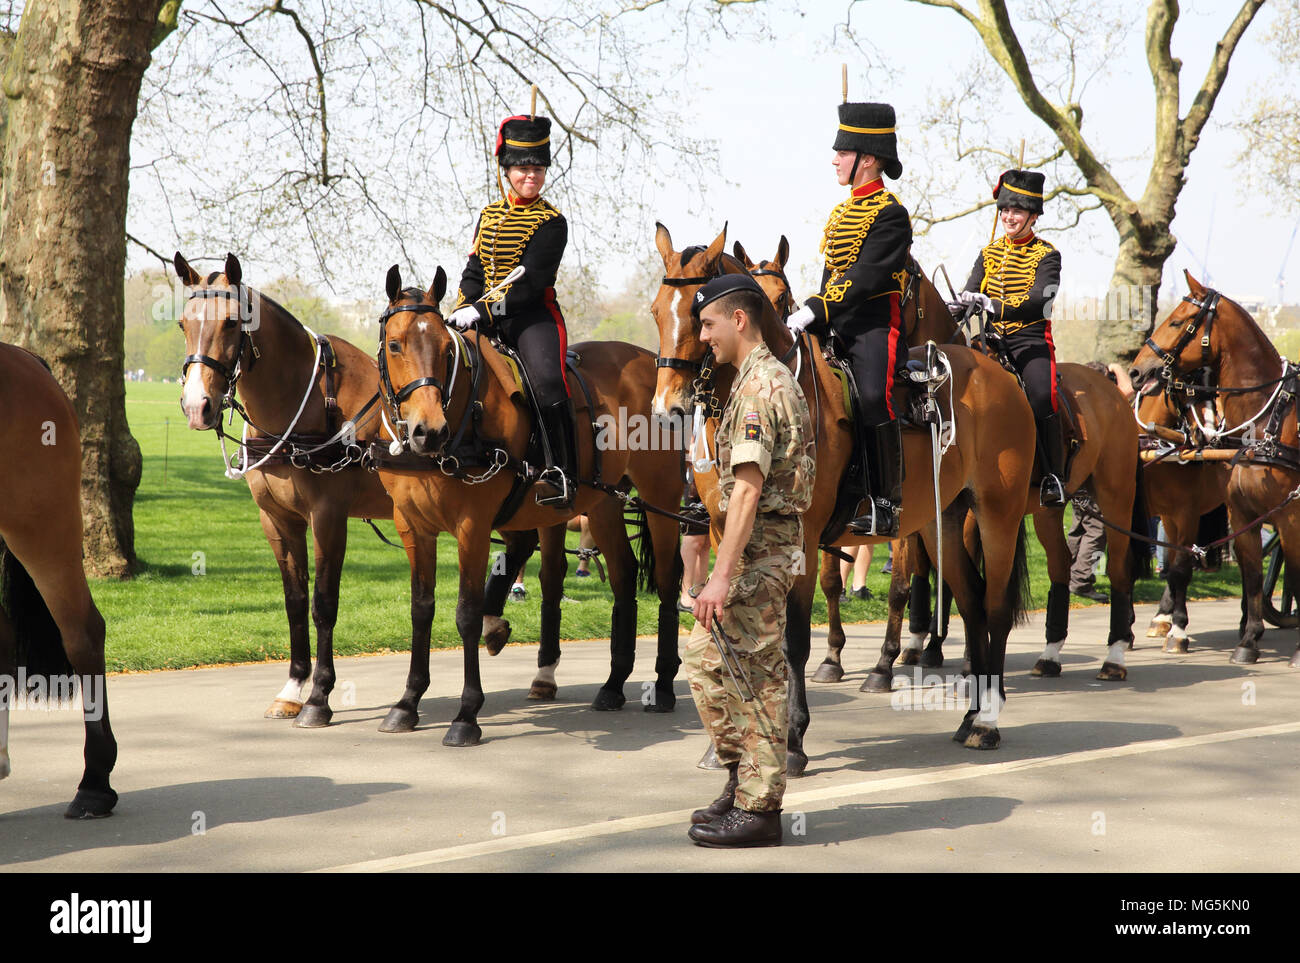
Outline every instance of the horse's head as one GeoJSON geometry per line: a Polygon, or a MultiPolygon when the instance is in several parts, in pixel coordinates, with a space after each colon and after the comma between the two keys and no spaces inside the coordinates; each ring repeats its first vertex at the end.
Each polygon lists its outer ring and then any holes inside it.
{"type": "Polygon", "coordinates": [[[447,328],[438,306],[446,290],[447,278],[444,270],[439,266],[428,292],[411,287],[403,289],[398,266],[393,264],[386,277],[387,308],[380,317],[380,343],[378,357],[384,403],[400,435],[404,424],[406,440],[415,453],[430,455],[439,453],[449,434],[445,406],[449,404],[448,388],[441,379],[447,375],[450,358],[454,357],[454,335],[447,328]]]}
{"type": "Polygon", "coordinates": [[[1214,324],[1221,303],[1225,306],[1230,303],[1216,292],[1201,285],[1189,272],[1184,271],[1190,292],[1161,325],[1156,327],[1134,360],[1129,375],[1136,390],[1144,396],[1160,389],[1160,381],[1165,378],[1185,375],[1204,366],[1217,369],[1220,357],[1220,335],[1214,324]]]}
{"type": "Polygon", "coordinates": [[[182,369],[183,389],[181,405],[191,429],[205,430],[214,428],[220,420],[224,399],[231,393],[244,365],[252,363],[247,355],[252,343],[249,333],[253,316],[252,291],[241,283],[242,269],[236,256],[228,253],[224,273],[213,272],[205,280],[187,262],[178,250],[172,263],[189,293],[178,325],[185,335],[186,355],[182,369]]]}
{"type": "Polygon", "coordinates": [[[734,243],[733,252],[735,257],[756,280],[773,305],[779,317],[784,319],[790,315],[794,308],[794,300],[792,290],[784,269],[788,262],[789,246],[787,238],[782,234],[775,258],[755,264],[749,257],[739,241],[734,243]]]}
{"type": "Polygon", "coordinates": [[[665,271],[660,288],[653,301],[651,310],[658,329],[660,342],[656,386],[652,408],[654,417],[682,423],[691,401],[691,383],[699,372],[706,347],[699,339],[699,323],[690,313],[693,296],[706,281],[717,275],[725,244],[726,226],[708,247],[692,246],[681,252],[674,250],[668,228],[657,222],[656,245],[663,261],[665,271]]]}

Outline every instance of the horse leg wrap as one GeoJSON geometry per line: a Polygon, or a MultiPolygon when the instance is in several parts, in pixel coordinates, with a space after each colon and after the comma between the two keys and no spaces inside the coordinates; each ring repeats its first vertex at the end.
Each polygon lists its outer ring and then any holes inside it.
{"type": "Polygon", "coordinates": [[[1063,641],[1068,633],[1068,618],[1069,588],[1067,584],[1059,583],[1052,583],[1049,589],[1046,614],[1046,640],[1049,644],[1063,641]]]}
{"type": "Polygon", "coordinates": [[[915,635],[924,635],[930,631],[932,618],[931,613],[931,588],[929,579],[918,575],[913,575],[910,585],[909,614],[909,632],[915,635]]]}

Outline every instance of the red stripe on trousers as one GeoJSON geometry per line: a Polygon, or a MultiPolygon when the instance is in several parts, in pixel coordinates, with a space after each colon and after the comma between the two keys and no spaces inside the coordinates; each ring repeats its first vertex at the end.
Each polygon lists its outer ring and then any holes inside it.
{"type": "Polygon", "coordinates": [[[888,357],[885,387],[885,402],[887,411],[891,420],[896,418],[892,405],[892,389],[895,377],[898,338],[901,330],[900,303],[900,296],[892,293],[889,297],[890,307],[890,330],[888,346],[888,357]]]}
{"type": "Polygon", "coordinates": [[[1050,385],[1052,409],[1054,413],[1058,411],[1057,378],[1054,343],[1052,339],[1050,318],[1045,323],[1045,340],[1050,352],[1050,385]]]}
{"type": "Polygon", "coordinates": [[[559,360],[561,376],[567,398],[572,396],[567,381],[567,329],[563,318],[558,308],[554,288],[548,288],[544,297],[544,302],[555,321],[560,344],[559,360]]]}

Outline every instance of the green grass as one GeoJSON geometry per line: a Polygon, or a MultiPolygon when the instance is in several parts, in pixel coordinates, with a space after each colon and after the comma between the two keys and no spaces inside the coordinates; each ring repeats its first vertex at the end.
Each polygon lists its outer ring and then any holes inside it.
{"type": "MultiPolygon", "coordinates": [[[[127,387],[128,418],[145,458],[135,505],[135,534],[141,574],[131,581],[94,581],[91,590],[108,623],[108,666],[113,672],[288,658],[288,642],[281,581],[245,482],[226,480],[215,434],[188,430],[178,404],[178,384],[130,383],[127,387]]],[[[362,520],[351,520],[335,641],[338,655],[409,649],[409,570],[403,553],[380,542],[362,520]]],[[[565,639],[608,638],[611,594],[599,578],[578,579],[569,574],[561,633],[565,639]]],[[[458,574],[454,539],[444,535],[439,541],[440,577],[432,636],[436,648],[460,645],[453,618],[458,574]]],[[[536,641],[540,629],[536,555],[525,568],[529,599],[506,606],[516,641],[536,641]]],[[[878,572],[885,557],[883,547],[876,554],[867,583],[877,598],[865,602],[853,601],[842,607],[845,621],[884,620],[888,576],[878,572]]],[[[1198,597],[1235,595],[1240,590],[1235,568],[1226,567],[1218,575],[1198,575],[1191,586],[1198,597]]],[[[1044,606],[1048,586],[1042,549],[1030,537],[1033,602],[1044,606]]],[[[653,595],[642,594],[637,627],[641,634],[654,633],[657,605],[653,595]]],[[[1163,583],[1141,582],[1136,597],[1141,601],[1158,601],[1163,583]]],[[[814,623],[826,622],[826,604],[818,591],[813,610],[814,623]]],[[[390,520],[379,525],[396,542],[390,520]]],[[[577,547],[577,534],[570,533],[570,547],[577,547]]]]}

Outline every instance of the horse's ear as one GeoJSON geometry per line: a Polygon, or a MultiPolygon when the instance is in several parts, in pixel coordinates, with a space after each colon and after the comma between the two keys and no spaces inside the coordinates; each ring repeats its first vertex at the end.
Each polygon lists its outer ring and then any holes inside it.
{"type": "Polygon", "coordinates": [[[749,274],[749,267],[737,258],[725,253],[721,255],[719,262],[719,270],[721,274],[749,274]]]}
{"type": "Polygon", "coordinates": [[[776,256],[772,262],[778,270],[783,269],[788,260],[789,254],[789,243],[785,235],[781,235],[776,256]]]}
{"type": "Polygon", "coordinates": [[[230,285],[238,285],[242,278],[242,268],[238,259],[234,254],[228,252],[224,272],[227,280],[230,285]]]}
{"type": "Polygon", "coordinates": [[[201,277],[188,263],[180,252],[176,251],[174,256],[173,265],[178,276],[185,285],[196,285],[201,283],[201,277]]]}
{"type": "Polygon", "coordinates": [[[386,277],[386,291],[390,304],[396,301],[397,297],[401,290],[401,279],[399,265],[395,264],[389,268],[386,277]]]}
{"type": "Polygon", "coordinates": [[[655,242],[666,269],[670,267],[672,258],[675,254],[669,230],[661,222],[656,222],[656,229],[655,242]]]}
{"type": "Polygon", "coordinates": [[[724,252],[727,229],[727,225],[725,222],[722,231],[706,249],[706,264],[713,266],[717,265],[724,252]]]}
{"type": "Polygon", "coordinates": [[[751,269],[755,266],[747,254],[740,241],[735,241],[733,247],[733,253],[736,259],[743,263],[747,269],[751,269]]]}
{"type": "Polygon", "coordinates": [[[1189,270],[1185,269],[1184,272],[1188,285],[1190,293],[1195,297],[1199,299],[1205,295],[1206,291],[1203,285],[1192,276],[1189,270]]]}
{"type": "Polygon", "coordinates": [[[434,305],[439,305],[446,291],[447,285],[447,275],[443,268],[439,265],[436,270],[434,279],[428,291],[428,296],[434,305]]]}

